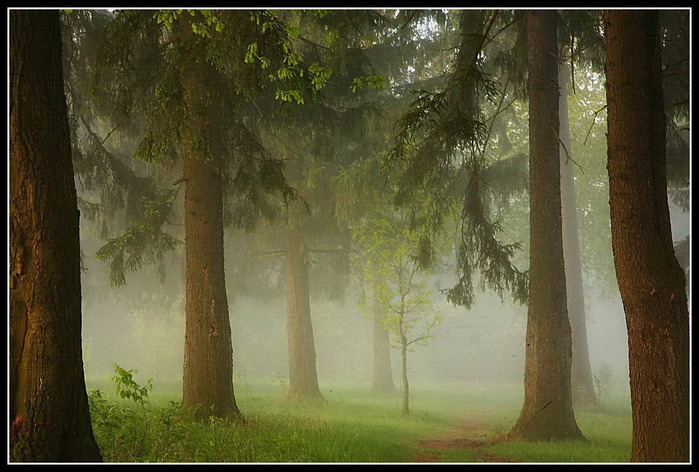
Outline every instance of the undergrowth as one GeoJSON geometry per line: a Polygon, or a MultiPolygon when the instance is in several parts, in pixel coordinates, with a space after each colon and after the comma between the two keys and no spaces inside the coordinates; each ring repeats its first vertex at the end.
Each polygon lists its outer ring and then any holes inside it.
{"type": "MultiPolygon", "coordinates": [[[[327,404],[289,402],[280,390],[269,385],[247,385],[237,392],[238,404],[245,418],[245,425],[215,417],[199,423],[180,405],[175,394],[154,393],[149,380],[144,388],[137,383],[132,372],[116,366],[113,380],[118,386],[115,395],[94,389],[89,396],[94,432],[105,462],[236,463],[397,463],[415,461],[418,440],[438,436],[446,430],[455,430],[464,414],[477,415],[484,420],[481,433],[493,437],[509,428],[516,417],[518,393],[497,397],[492,393],[504,391],[497,386],[489,389],[449,389],[415,390],[412,396],[411,417],[400,416],[400,393],[379,396],[358,388],[335,388],[326,392],[327,404]]],[[[596,411],[576,413],[580,427],[590,442],[566,444],[515,443],[484,446],[481,452],[519,462],[626,462],[630,452],[630,413],[625,410],[612,412],[596,411]]],[[[437,460],[444,462],[480,462],[479,453],[471,450],[447,449],[433,452],[437,460]]]]}

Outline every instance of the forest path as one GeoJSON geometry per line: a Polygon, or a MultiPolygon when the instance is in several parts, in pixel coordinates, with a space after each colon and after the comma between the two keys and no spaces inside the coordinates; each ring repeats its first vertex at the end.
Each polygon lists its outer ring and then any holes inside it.
{"type": "Polygon", "coordinates": [[[412,461],[419,463],[440,462],[446,462],[440,450],[457,449],[466,449],[473,453],[473,463],[507,463],[516,462],[515,460],[490,454],[482,450],[494,439],[492,432],[492,419],[488,415],[477,412],[468,412],[456,420],[453,427],[440,433],[436,437],[420,439],[416,445],[417,451],[412,461]]]}

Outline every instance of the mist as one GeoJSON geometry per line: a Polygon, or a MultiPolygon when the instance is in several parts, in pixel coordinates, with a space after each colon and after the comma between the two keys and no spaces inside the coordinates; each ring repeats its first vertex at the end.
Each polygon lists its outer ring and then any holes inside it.
{"type": "MultiPolygon", "coordinates": [[[[87,273],[103,283],[99,288],[84,282],[87,288],[83,296],[84,329],[83,340],[86,376],[93,388],[111,388],[112,363],[137,370],[141,378],[152,378],[155,386],[177,391],[181,388],[184,339],[184,301],[182,280],[175,277],[183,268],[173,260],[168,266],[165,280],[160,282],[152,271],[134,274],[125,287],[111,288],[108,283],[108,269],[99,261],[85,259],[87,273]]],[[[428,345],[416,347],[410,355],[410,376],[416,389],[449,384],[505,383],[519,389],[523,381],[526,307],[489,293],[479,293],[472,309],[454,306],[438,295],[435,307],[444,316],[428,345]]],[[[342,301],[314,297],[311,302],[319,381],[322,389],[327,391],[337,385],[370,390],[372,375],[372,319],[358,307],[360,303],[356,288],[349,290],[342,301]]],[[[285,296],[283,282],[275,298],[265,300],[229,296],[230,306],[235,381],[239,388],[249,382],[277,385],[282,389],[288,378],[288,346],[285,296]]],[[[612,369],[612,384],[604,387],[628,398],[628,354],[625,317],[618,291],[614,286],[603,290],[588,290],[586,300],[588,343],[592,370],[595,375],[602,369],[612,369]]],[[[396,349],[391,349],[394,380],[398,378],[399,359],[396,349]]],[[[449,273],[437,280],[439,289],[448,288],[449,273]]],[[[680,219],[673,220],[679,228],[687,226],[687,215],[679,213],[680,219]]]]}
{"type": "MultiPolygon", "coordinates": [[[[164,280],[160,281],[152,268],[133,274],[125,286],[113,288],[108,285],[109,271],[104,263],[88,257],[84,258],[83,329],[83,347],[86,378],[90,389],[113,390],[114,363],[136,371],[141,379],[152,379],[156,391],[176,392],[182,389],[182,367],[184,348],[184,274],[181,250],[169,257],[164,280]]],[[[479,292],[471,309],[454,306],[440,292],[455,283],[453,273],[445,272],[434,278],[435,307],[443,316],[428,345],[415,347],[409,355],[409,372],[412,388],[419,389],[457,388],[461,385],[507,385],[506,398],[514,391],[522,396],[527,307],[491,293],[479,292]]],[[[341,301],[324,295],[312,298],[311,305],[319,382],[323,392],[343,387],[371,392],[373,364],[372,318],[360,309],[361,297],[356,283],[344,291],[341,301]]],[[[229,295],[235,388],[242,391],[251,384],[271,386],[283,394],[288,386],[288,344],[285,290],[283,279],[277,271],[276,293],[265,299],[229,295]]],[[[586,279],[587,340],[593,377],[600,380],[598,395],[630,406],[628,344],[623,306],[616,286],[600,287],[597,278],[586,279]]],[[[689,213],[672,206],[673,239],[680,241],[689,235],[689,213]]],[[[83,230],[83,250],[98,247],[87,223],[83,230]]],[[[390,350],[393,380],[399,379],[399,356],[395,346],[390,350]]]]}

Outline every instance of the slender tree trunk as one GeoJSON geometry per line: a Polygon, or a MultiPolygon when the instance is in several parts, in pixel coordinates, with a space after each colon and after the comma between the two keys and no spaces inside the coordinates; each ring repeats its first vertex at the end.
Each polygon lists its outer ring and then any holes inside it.
{"type": "Polygon", "coordinates": [[[401,335],[402,340],[401,343],[401,367],[402,389],[402,416],[409,416],[410,412],[409,405],[409,384],[407,372],[407,341],[403,335],[401,335]]]}
{"type": "Polygon", "coordinates": [[[570,160],[571,154],[567,96],[568,90],[569,68],[561,61],[558,78],[560,87],[559,110],[560,125],[561,193],[561,207],[567,302],[567,307],[572,333],[572,362],[571,385],[574,403],[579,406],[596,405],[597,399],[594,388],[587,338],[585,303],[579,240],[574,172],[574,162],[570,160]]]}
{"type": "Polygon", "coordinates": [[[667,195],[666,170],[666,126],[663,100],[658,11],[604,11],[608,116],[608,163],[612,241],[617,278],[626,316],[628,335],[630,383],[633,425],[631,460],[635,462],[689,462],[689,317],[684,274],[674,255],[667,195]]]}
{"type": "Polygon", "coordinates": [[[376,295],[374,295],[373,340],[373,391],[376,393],[387,393],[395,391],[395,386],[393,380],[391,364],[389,331],[384,328],[382,321],[380,304],[376,295]]]}
{"type": "Polygon", "coordinates": [[[319,388],[316,366],[316,357],[311,314],[308,275],[308,254],[300,228],[291,221],[287,230],[286,269],[288,332],[289,376],[289,398],[293,400],[325,400],[319,388]]]}
{"type": "Polygon", "coordinates": [[[93,435],[82,362],[79,216],[73,170],[67,110],[63,82],[59,11],[30,11],[12,10],[10,14],[10,243],[9,383],[10,460],[20,462],[101,462],[101,456],[93,435]]]}
{"type": "MultiPolygon", "coordinates": [[[[206,419],[211,416],[243,419],[236,403],[233,387],[232,343],[224,270],[222,157],[216,152],[215,137],[211,135],[213,112],[212,98],[215,88],[209,79],[211,72],[204,58],[204,52],[192,47],[192,54],[181,72],[187,126],[184,138],[185,215],[186,291],[185,310],[186,316],[182,406],[194,410],[196,418],[206,419]]],[[[191,15],[182,14],[183,45],[195,42],[191,24],[191,15]]]]}
{"type": "Polygon", "coordinates": [[[534,10],[528,12],[529,80],[530,188],[530,283],[525,355],[524,403],[520,415],[508,437],[544,441],[582,439],[582,435],[576,423],[572,406],[571,381],[571,330],[567,312],[565,277],[563,258],[561,218],[560,166],[558,132],[559,123],[558,110],[559,103],[556,10],[534,10]]]}

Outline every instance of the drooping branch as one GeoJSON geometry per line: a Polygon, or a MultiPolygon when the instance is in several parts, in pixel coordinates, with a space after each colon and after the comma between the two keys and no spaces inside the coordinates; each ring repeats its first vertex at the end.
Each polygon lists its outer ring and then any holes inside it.
{"type": "Polygon", "coordinates": [[[469,306],[473,301],[473,284],[471,279],[478,270],[483,285],[487,285],[499,292],[512,291],[516,300],[525,300],[526,274],[518,270],[511,262],[511,258],[520,245],[500,243],[497,238],[501,226],[492,220],[486,200],[498,192],[496,183],[482,181],[488,167],[486,149],[495,118],[502,111],[507,85],[501,92],[482,70],[483,50],[498,17],[497,11],[486,16],[479,12],[464,12],[462,19],[462,38],[451,76],[444,90],[436,92],[420,91],[410,110],[397,122],[398,134],[385,162],[387,169],[398,168],[399,178],[395,201],[398,206],[411,207],[418,190],[426,189],[433,211],[423,217],[425,240],[429,240],[428,232],[440,231],[454,201],[460,200],[461,238],[457,250],[458,283],[449,293],[448,299],[454,303],[469,306]],[[480,116],[483,97],[494,98],[498,93],[500,97],[495,116],[491,117],[489,127],[480,116]]]}

